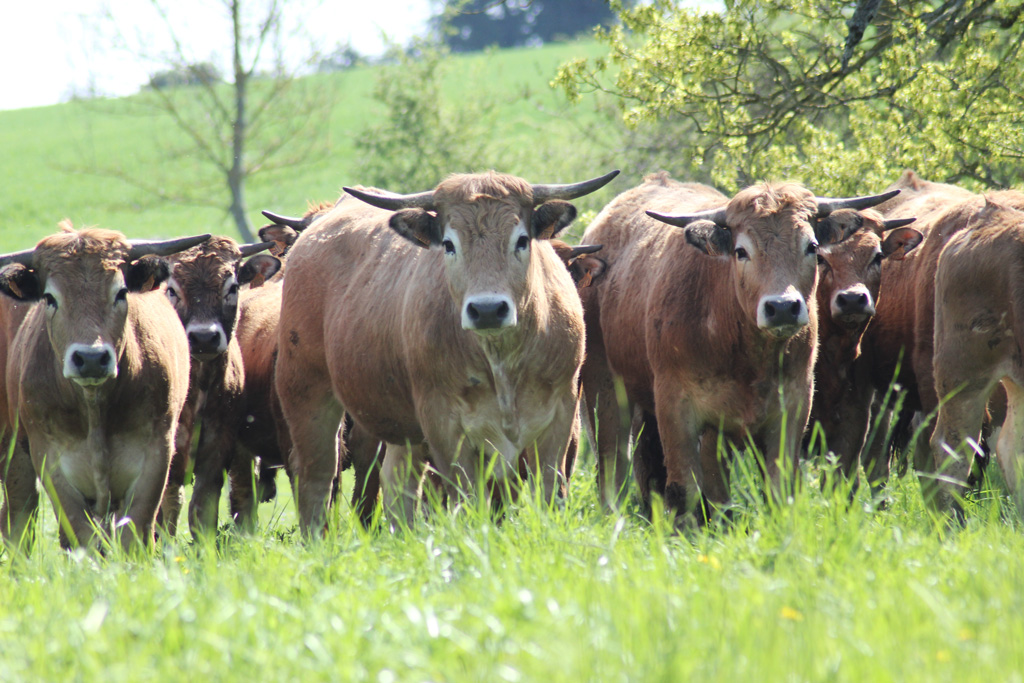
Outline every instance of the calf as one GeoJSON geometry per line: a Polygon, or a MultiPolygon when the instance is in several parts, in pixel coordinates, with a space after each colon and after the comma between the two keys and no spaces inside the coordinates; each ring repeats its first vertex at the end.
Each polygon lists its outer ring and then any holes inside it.
{"type": "Polygon", "coordinates": [[[523,465],[539,475],[547,498],[558,489],[558,472],[569,442],[578,401],[577,378],[583,354],[582,309],[571,278],[547,241],[538,238],[546,229],[556,233],[572,221],[576,210],[564,200],[596,190],[615,175],[569,186],[531,185],[516,177],[493,173],[451,176],[432,191],[402,197],[370,190],[345,190],[357,199],[346,198],[306,230],[294,244],[284,285],[276,384],[293,443],[291,457],[301,525],[307,534],[321,529],[338,463],[338,427],[344,410],[373,437],[389,443],[382,468],[386,508],[393,516],[408,517],[427,463],[439,471],[450,492],[470,491],[484,472],[478,469],[478,448],[499,455],[492,473],[496,482],[505,481],[523,465]]]}
{"type": "Polygon", "coordinates": [[[18,435],[4,483],[6,496],[0,517],[5,540],[18,545],[36,508],[35,476],[42,479],[57,512],[62,547],[95,545],[101,536],[118,535],[123,545],[152,542],[152,527],[167,479],[176,426],[188,391],[188,343],[163,294],[154,291],[170,272],[162,257],[205,241],[209,235],[161,242],[129,242],[118,232],[95,229],[75,230],[66,222],[61,233],[43,239],[34,249],[0,258],[0,264],[11,264],[0,273],[0,291],[20,301],[40,301],[25,316],[12,341],[7,358],[6,375],[10,423],[17,425],[18,435]]]}
{"type": "MultiPolygon", "coordinates": [[[[810,423],[820,423],[830,451],[837,455],[841,468],[846,476],[855,476],[860,452],[866,438],[873,385],[864,365],[854,363],[860,355],[861,340],[874,314],[880,291],[882,266],[886,259],[902,260],[924,237],[919,231],[905,226],[913,222],[914,217],[885,221],[878,212],[869,209],[861,212],[849,210],[836,211],[825,220],[834,222],[845,232],[853,232],[849,239],[822,249],[819,255],[819,282],[817,297],[819,312],[818,358],[815,370],[815,394],[810,423]],[[860,430],[854,430],[850,425],[858,425],[860,430]],[[848,221],[852,230],[845,226],[848,221]]],[[[866,477],[873,484],[888,477],[887,460],[864,462],[866,477]]]]}
{"type": "Polygon", "coordinates": [[[245,418],[241,397],[245,383],[242,355],[235,334],[240,287],[258,285],[275,274],[280,267],[280,260],[268,254],[252,255],[270,247],[271,243],[238,246],[230,237],[216,237],[206,243],[178,254],[171,261],[171,273],[166,286],[166,296],[174,307],[185,329],[192,359],[189,397],[182,415],[168,488],[162,508],[163,520],[169,534],[173,535],[183,496],[182,490],[196,420],[201,426],[194,467],[195,482],[189,509],[189,525],[193,534],[216,529],[220,494],[225,469],[232,465],[236,436],[245,418]],[[242,258],[253,256],[243,263],[242,258]]]}
{"type": "Polygon", "coordinates": [[[731,200],[710,187],[674,182],[665,174],[656,174],[610,203],[585,232],[583,241],[599,243],[615,266],[601,285],[583,291],[589,344],[582,382],[588,406],[594,406],[601,429],[597,436],[600,490],[607,503],[622,489],[630,421],[622,419],[614,386],[616,377],[623,382],[631,416],[638,410],[654,415],[665,458],[661,462],[637,463],[642,496],[654,486],[681,524],[703,500],[722,504],[728,499],[727,479],[719,475],[714,446],[719,431],[734,444],[752,443],[764,456],[765,472],[775,491],[796,476],[796,449],[810,409],[817,336],[816,284],[818,247],[841,241],[847,234],[826,217],[841,208],[866,209],[888,196],[834,200],[819,199],[797,184],[765,185],[744,189],[731,200]],[[678,216],[661,213],[682,209],[693,213],[678,216]]]}

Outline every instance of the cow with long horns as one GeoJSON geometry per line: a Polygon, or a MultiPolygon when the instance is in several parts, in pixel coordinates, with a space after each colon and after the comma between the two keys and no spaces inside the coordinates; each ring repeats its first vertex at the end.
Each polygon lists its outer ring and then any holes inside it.
{"type": "Polygon", "coordinates": [[[479,454],[497,455],[490,470],[492,483],[512,481],[521,468],[539,476],[545,497],[552,497],[560,486],[558,471],[571,436],[578,401],[577,380],[584,349],[582,310],[572,279],[543,234],[556,234],[574,219],[576,211],[566,200],[598,190],[618,172],[574,185],[532,185],[515,176],[493,173],[450,176],[431,191],[404,196],[366,189],[345,189],[349,196],[302,233],[292,248],[284,286],[276,384],[292,440],[291,466],[302,529],[308,534],[321,530],[338,464],[338,426],[345,409],[359,426],[388,445],[382,472],[385,508],[391,516],[408,519],[417,498],[420,476],[428,465],[436,469],[451,493],[470,491],[484,475],[479,454]]]}
{"type": "Polygon", "coordinates": [[[163,257],[204,242],[209,235],[157,242],[128,242],[121,233],[97,229],[75,230],[64,221],[63,232],[43,239],[34,249],[0,257],[0,292],[23,302],[39,302],[27,312],[10,347],[6,368],[9,421],[17,430],[14,448],[0,472],[4,486],[4,505],[0,517],[4,539],[19,546],[37,509],[36,477],[42,480],[57,513],[62,546],[93,546],[103,537],[119,536],[123,546],[152,543],[153,524],[166,482],[176,427],[188,390],[189,363],[187,339],[163,293],[155,291],[170,272],[163,257]]]}
{"type": "Polygon", "coordinates": [[[644,184],[619,196],[601,212],[585,233],[583,241],[603,243],[603,252],[616,266],[598,286],[581,291],[586,312],[588,353],[582,376],[587,405],[597,411],[600,490],[610,504],[622,489],[629,462],[626,452],[631,416],[653,415],[663,449],[639,449],[636,457],[657,456],[657,461],[634,463],[641,494],[661,493],[681,524],[695,511],[706,512],[701,502],[724,503],[728,498],[727,469],[721,469],[715,453],[718,436],[740,447],[752,442],[764,456],[765,473],[776,491],[795,477],[798,445],[810,410],[817,331],[815,293],[819,247],[845,238],[844,230],[826,218],[840,208],[864,209],[886,198],[820,199],[796,184],[761,185],[745,189],[730,199],[708,186],[678,183],[662,173],[647,177],[644,184]],[[615,395],[616,378],[622,378],[630,407],[624,416],[615,395]]]}
{"type": "MultiPolygon", "coordinates": [[[[161,511],[162,522],[172,537],[183,500],[183,488],[195,424],[200,424],[199,442],[195,454],[193,492],[189,507],[189,526],[193,534],[216,529],[220,494],[226,469],[251,472],[252,468],[232,463],[236,456],[235,441],[247,414],[242,397],[245,381],[242,355],[235,331],[239,313],[240,289],[257,287],[277,273],[282,263],[276,256],[258,253],[273,246],[273,242],[239,245],[229,237],[214,237],[205,243],[179,253],[170,259],[171,272],[165,290],[185,329],[192,359],[189,398],[182,413],[168,485],[161,511]]],[[[243,515],[235,520],[247,527],[252,517],[243,515]]],[[[252,487],[251,476],[242,485],[252,487]]],[[[247,460],[244,454],[236,454],[240,459],[247,460]]]]}

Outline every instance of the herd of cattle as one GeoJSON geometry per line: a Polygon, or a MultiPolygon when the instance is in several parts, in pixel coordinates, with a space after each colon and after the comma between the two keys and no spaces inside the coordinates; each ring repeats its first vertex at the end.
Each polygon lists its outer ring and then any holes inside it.
{"type": "Polygon", "coordinates": [[[274,496],[277,467],[289,474],[304,534],[321,532],[344,466],[355,470],[353,504],[364,523],[372,519],[379,495],[389,519],[409,522],[428,486],[451,498],[485,487],[497,497],[529,484],[549,501],[565,494],[584,424],[597,452],[599,492],[606,506],[619,504],[631,468],[645,505],[658,493],[682,525],[728,502],[730,459],[756,453],[770,493],[792,486],[808,421],[819,424],[844,473],[880,487],[890,474],[889,444],[867,438],[872,424],[893,424],[896,436],[910,434],[925,497],[937,509],[957,512],[974,456],[1002,425],[995,451],[1017,505],[1023,510],[1024,378],[1024,193],[1009,191],[982,196],[906,173],[881,195],[842,199],[820,198],[797,184],[762,184],[728,197],[707,186],[678,182],[659,172],[612,201],[588,227],[578,248],[554,239],[577,215],[569,201],[601,188],[618,172],[574,185],[535,185],[498,172],[451,176],[431,191],[405,196],[368,188],[347,188],[338,203],[315,206],[299,219],[273,215],[253,246],[204,235],[161,242],[130,241],[108,230],[63,228],[30,250],[0,257],[0,392],[2,531],[6,542],[19,547],[30,535],[42,483],[57,512],[62,546],[93,545],[117,537],[126,547],[175,533],[190,461],[196,478],[187,516],[193,534],[215,529],[225,472],[229,474],[231,514],[239,526],[252,528],[258,503],[274,496]]]}

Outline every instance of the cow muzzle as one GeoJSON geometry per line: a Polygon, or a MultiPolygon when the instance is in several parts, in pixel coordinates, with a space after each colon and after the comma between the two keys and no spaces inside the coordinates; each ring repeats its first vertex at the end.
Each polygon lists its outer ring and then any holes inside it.
{"type": "Polygon", "coordinates": [[[190,323],[186,329],[191,356],[195,359],[201,361],[212,360],[226,351],[227,347],[227,339],[220,324],[216,323],[190,323]]]}
{"type": "Polygon", "coordinates": [[[841,325],[849,327],[855,327],[867,321],[876,311],[870,294],[865,287],[859,285],[836,293],[831,300],[830,309],[833,320],[841,325]]]}
{"type": "Polygon", "coordinates": [[[508,296],[493,294],[479,295],[466,298],[462,313],[462,325],[464,329],[481,332],[492,332],[515,326],[517,322],[517,314],[515,304],[508,296]]]}
{"type": "Polygon", "coordinates": [[[92,345],[82,344],[73,344],[69,346],[65,354],[64,365],[64,377],[83,386],[95,386],[117,376],[116,354],[114,348],[109,343],[97,343],[92,345]]]}
{"type": "Polygon", "coordinates": [[[807,325],[809,321],[807,305],[803,297],[795,293],[787,293],[780,295],[766,296],[762,297],[758,305],[757,320],[758,327],[777,337],[782,338],[794,335],[807,325]]]}

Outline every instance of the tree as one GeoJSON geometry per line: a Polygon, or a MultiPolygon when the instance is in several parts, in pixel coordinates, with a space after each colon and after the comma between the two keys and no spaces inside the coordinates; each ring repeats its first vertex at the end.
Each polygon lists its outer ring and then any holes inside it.
{"type": "Polygon", "coordinates": [[[706,170],[710,180],[729,190],[767,177],[803,180],[820,193],[849,193],[885,186],[906,166],[931,179],[964,183],[973,187],[1006,187],[1024,181],[1024,114],[1024,61],[1021,57],[1023,3],[995,0],[944,0],[938,2],[873,0],[821,3],[814,0],[727,0],[722,12],[685,8],[663,0],[629,9],[615,5],[621,24],[599,33],[610,54],[597,60],[578,59],[563,65],[555,81],[573,101],[590,91],[608,93],[618,101],[623,122],[635,130],[667,131],[685,168],[706,170]]]}
{"type": "Polygon", "coordinates": [[[245,201],[246,180],[258,173],[303,163],[323,155],[313,135],[324,128],[331,103],[329,91],[297,77],[314,66],[317,55],[301,35],[301,29],[286,22],[286,9],[302,15],[297,0],[221,0],[217,5],[218,15],[203,22],[219,21],[223,27],[221,50],[207,44],[197,45],[184,39],[190,30],[186,21],[195,16],[185,16],[180,5],[162,5],[159,0],[150,0],[161,35],[142,33],[131,35],[109,10],[99,20],[106,36],[113,32],[113,45],[135,59],[164,66],[151,74],[147,90],[129,102],[133,110],[167,117],[180,135],[166,142],[166,159],[196,158],[205,171],[194,175],[192,187],[171,189],[161,180],[109,166],[92,170],[117,176],[165,200],[226,207],[244,241],[253,240],[245,201]],[[197,51],[213,50],[214,60],[196,58],[197,51]],[[223,82],[215,62],[219,59],[228,65],[223,82]],[[213,184],[206,172],[219,177],[221,183],[213,184]],[[227,188],[228,200],[215,187],[227,188]],[[295,58],[296,45],[305,56],[295,58]]]}
{"type": "Polygon", "coordinates": [[[447,0],[441,13],[433,21],[450,49],[455,52],[475,51],[495,46],[504,48],[539,44],[589,31],[599,24],[609,23],[615,18],[606,0],[447,0]]]}

